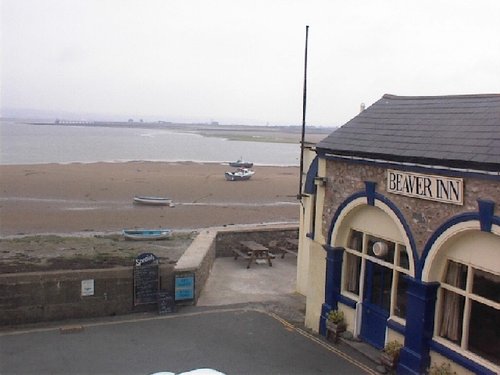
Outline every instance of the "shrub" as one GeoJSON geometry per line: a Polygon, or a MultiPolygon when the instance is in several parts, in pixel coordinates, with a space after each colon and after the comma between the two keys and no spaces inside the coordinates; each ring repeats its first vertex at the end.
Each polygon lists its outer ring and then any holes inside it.
{"type": "Polygon", "coordinates": [[[328,313],[327,318],[327,319],[335,324],[338,324],[343,322],[344,320],[344,312],[342,311],[336,310],[332,310],[328,313]]]}

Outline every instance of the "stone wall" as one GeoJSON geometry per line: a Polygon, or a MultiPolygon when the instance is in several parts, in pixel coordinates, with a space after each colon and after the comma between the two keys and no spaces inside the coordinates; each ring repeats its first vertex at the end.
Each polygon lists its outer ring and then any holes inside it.
{"type": "Polygon", "coordinates": [[[228,257],[233,256],[232,250],[237,249],[245,252],[246,250],[240,243],[240,241],[247,240],[253,240],[269,248],[271,252],[280,253],[279,247],[282,246],[286,247],[291,245],[285,240],[290,239],[298,239],[298,230],[297,226],[290,226],[281,229],[274,227],[266,229],[265,228],[257,230],[242,229],[235,231],[218,231],[216,239],[216,257],[228,257]]]}
{"type": "MultiPolygon", "coordinates": [[[[369,165],[349,163],[338,161],[327,161],[326,174],[330,180],[326,186],[324,211],[322,218],[322,226],[324,235],[326,236],[337,207],[352,194],[365,190],[365,181],[371,181],[376,183],[376,191],[389,199],[399,208],[408,224],[414,237],[418,253],[421,254],[428,239],[439,226],[454,216],[466,212],[478,212],[477,199],[500,202],[500,184],[492,179],[464,178],[464,206],[455,205],[414,198],[388,193],[386,187],[386,169],[369,165]]],[[[496,204],[495,215],[499,215],[500,205],[496,204]]]]}
{"type": "MultiPolygon", "coordinates": [[[[156,304],[134,306],[133,295],[134,291],[133,278],[133,267],[119,267],[121,268],[57,271],[8,274],[0,275],[0,325],[11,325],[67,319],[120,315],[134,312],[153,311],[157,310],[156,304]],[[82,296],[82,280],[94,279],[94,296],[82,296]]],[[[195,303],[202,291],[216,256],[232,256],[231,249],[238,245],[240,240],[254,240],[272,248],[286,243],[286,238],[297,238],[298,230],[297,226],[284,226],[262,227],[256,230],[249,228],[217,228],[201,232],[175,265],[160,265],[160,288],[174,294],[174,282],[176,274],[195,273],[195,300],[186,303],[190,304],[195,303]]]]}
{"type": "Polygon", "coordinates": [[[210,273],[214,261],[216,256],[216,243],[215,239],[217,234],[217,229],[205,230],[198,234],[189,247],[177,263],[174,269],[174,273],[177,275],[188,274],[194,274],[195,280],[194,300],[178,302],[177,305],[189,305],[196,304],[210,273]]]}
{"type": "MultiPolygon", "coordinates": [[[[156,305],[143,305],[134,307],[133,298],[133,267],[121,267],[110,269],[96,269],[72,271],[60,271],[6,274],[0,276],[0,325],[8,325],[74,318],[82,318],[104,316],[109,316],[156,309],[156,305]],[[94,296],[82,296],[81,287],[82,280],[90,280],[94,280],[94,296]]],[[[160,266],[160,285],[162,289],[173,290],[173,266],[160,266]]]]}

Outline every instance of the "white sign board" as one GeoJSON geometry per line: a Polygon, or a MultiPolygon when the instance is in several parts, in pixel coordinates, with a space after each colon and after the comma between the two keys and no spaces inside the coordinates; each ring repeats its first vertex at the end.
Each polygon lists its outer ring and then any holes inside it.
{"type": "Polygon", "coordinates": [[[94,280],[92,279],[88,279],[90,280],[82,280],[81,283],[81,295],[84,296],[90,296],[94,295],[94,280]]]}
{"type": "Polygon", "coordinates": [[[459,178],[452,178],[448,177],[407,172],[392,170],[387,170],[387,191],[391,193],[396,194],[423,199],[458,205],[463,205],[463,180],[459,178]]]}

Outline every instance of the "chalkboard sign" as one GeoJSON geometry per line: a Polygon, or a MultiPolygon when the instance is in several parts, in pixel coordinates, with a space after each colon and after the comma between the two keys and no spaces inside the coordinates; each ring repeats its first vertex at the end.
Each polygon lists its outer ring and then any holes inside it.
{"type": "Polygon", "coordinates": [[[144,254],[139,255],[136,259],[136,265],[134,268],[134,305],[157,303],[158,292],[159,288],[159,268],[157,259],[152,253],[147,253],[149,259],[151,254],[154,258],[154,261],[147,264],[145,262],[137,261],[137,259],[144,259],[144,254]]]}
{"type": "Polygon", "coordinates": [[[175,310],[175,304],[174,300],[170,292],[164,290],[160,290],[158,293],[158,312],[160,315],[169,313],[173,313],[175,310]]]}

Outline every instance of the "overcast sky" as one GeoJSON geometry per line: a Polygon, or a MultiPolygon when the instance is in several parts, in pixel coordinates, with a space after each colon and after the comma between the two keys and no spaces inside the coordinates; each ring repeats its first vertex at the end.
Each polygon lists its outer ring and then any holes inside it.
{"type": "Polygon", "coordinates": [[[1,106],[3,115],[14,109],[32,109],[71,113],[96,120],[99,115],[178,121],[218,121],[223,124],[301,125],[304,59],[305,27],[309,25],[307,125],[341,125],[357,114],[361,103],[370,105],[386,93],[401,95],[436,95],[482,93],[500,93],[500,0],[372,0],[360,1],[267,0],[1,0],[1,106]]]}

